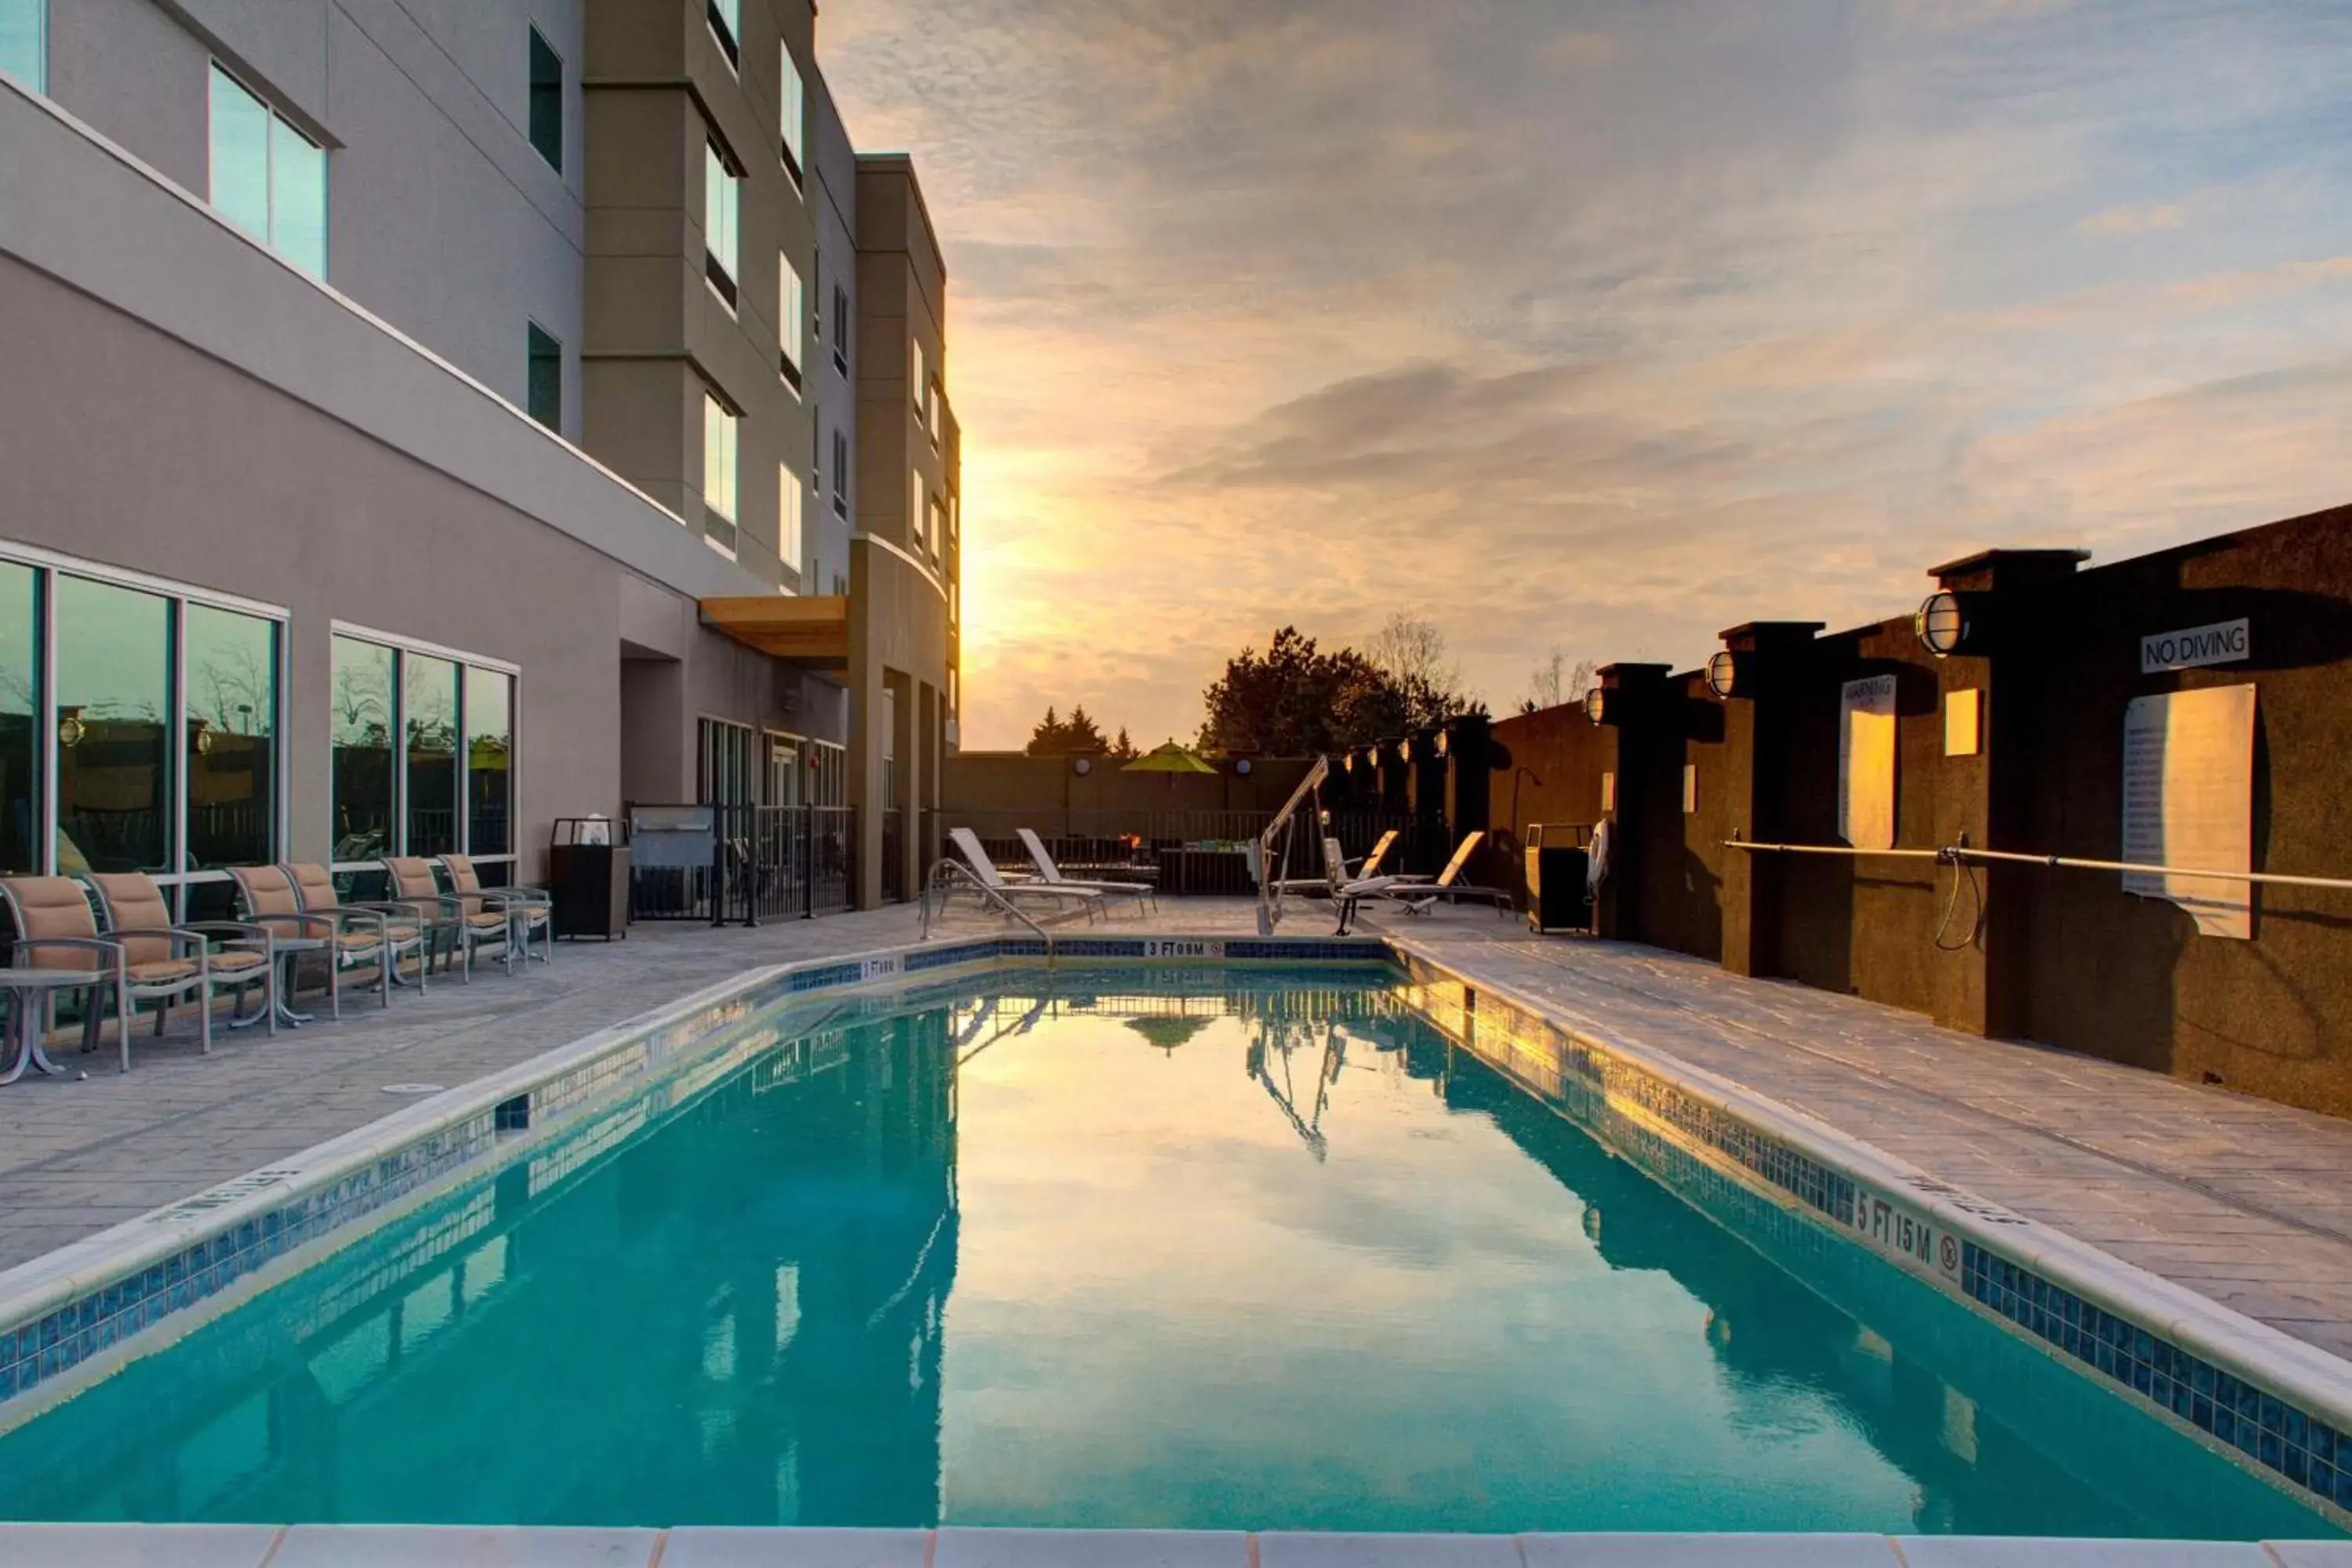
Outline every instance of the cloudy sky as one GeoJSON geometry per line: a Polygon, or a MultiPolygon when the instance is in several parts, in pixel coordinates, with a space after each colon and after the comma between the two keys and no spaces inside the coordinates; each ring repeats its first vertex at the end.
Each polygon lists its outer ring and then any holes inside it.
{"type": "Polygon", "coordinates": [[[828,77],[861,146],[913,150],[950,263],[950,390],[965,428],[965,745],[1018,745],[1045,704],[1079,702],[1148,744],[1198,725],[1200,689],[1229,654],[1288,621],[1324,639],[1360,639],[1400,607],[1430,615],[1490,703],[1514,708],[1538,658],[1702,660],[1720,626],[1767,616],[1859,624],[1909,606],[1932,563],[1991,543],[2083,544],[2103,560],[2352,499],[2352,5],[2135,0],[827,0],[818,26],[828,77]]]}

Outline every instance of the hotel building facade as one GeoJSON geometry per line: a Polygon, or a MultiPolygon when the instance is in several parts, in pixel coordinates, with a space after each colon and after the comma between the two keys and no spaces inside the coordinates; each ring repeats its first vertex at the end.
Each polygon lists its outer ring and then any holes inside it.
{"type": "Polygon", "coordinates": [[[945,268],[908,159],[856,153],[817,68],[809,0],[487,0],[425,7],[379,0],[0,0],[0,871],[148,869],[208,913],[231,863],[467,851],[532,880],[556,819],[669,803],[856,806],[855,902],[906,896],[919,878],[941,756],[956,737],[957,430],[945,397],[945,268]]]}

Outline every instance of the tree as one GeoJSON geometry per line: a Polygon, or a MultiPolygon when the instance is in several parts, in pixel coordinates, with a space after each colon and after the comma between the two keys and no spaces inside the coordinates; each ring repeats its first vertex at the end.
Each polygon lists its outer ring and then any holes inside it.
{"type": "Polygon", "coordinates": [[[1081,705],[1075,706],[1067,721],[1060,719],[1055,709],[1050,706],[1027,743],[1026,752],[1031,755],[1104,754],[1111,750],[1096,722],[1081,705]]]}
{"type": "Polygon", "coordinates": [[[1596,668],[1591,659],[1580,660],[1572,668],[1567,665],[1564,649],[1554,645],[1546,659],[1534,667],[1530,673],[1527,695],[1521,699],[1519,712],[1531,713],[1581,700],[1592,684],[1596,668]]]}
{"type": "Polygon", "coordinates": [[[1198,742],[1202,750],[1217,753],[1255,752],[1281,755],[1304,755],[1342,750],[1402,731],[1409,717],[1402,697],[1379,668],[1359,652],[1344,647],[1327,654],[1291,626],[1277,630],[1265,651],[1245,648],[1203,692],[1206,715],[1198,742]]]}
{"type": "Polygon", "coordinates": [[[1130,738],[1128,730],[1122,725],[1108,754],[1116,760],[1126,761],[1133,760],[1139,755],[1139,749],[1130,738]]]}
{"type": "Polygon", "coordinates": [[[1436,726],[1457,716],[1486,713],[1484,701],[1463,690],[1460,666],[1449,657],[1445,636],[1433,622],[1406,611],[1392,614],[1368,643],[1362,657],[1380,672],[1402,703],[1404,713],[1403,730],[1436,726]]]}

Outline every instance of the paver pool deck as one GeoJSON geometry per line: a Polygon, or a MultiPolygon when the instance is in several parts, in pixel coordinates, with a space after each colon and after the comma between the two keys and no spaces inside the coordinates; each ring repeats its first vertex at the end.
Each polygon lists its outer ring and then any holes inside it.
{"type": "MultiPolygon", "coordinates": [[[[2341,1357],[2352,1358],[2352,1123],[2030,1044],[1979,1040],[1878,1005],[1782,983],[1741,980],[1701,960],[1632,944],[1529,936],[1518,922],[1470,909],[1364,921],[1360,927],[1537,1005],[1561,1026],[1730,1079],[1883,1152],[2341,1357]]],[[[117,1076],[107,1055],[59,1058],[89,1074],[0,1088],[0,1268],[13,1265],[364,1124],[405,1103],[387,1085],[458,1086],[756,966],[905,945],[918,940],[917,911],[896,909],[751,929],[640,924],[624,943],[561,945],[551,964],[400,994],[390,1010],[347,999],[344,1020],[279,1034],[222,1033],[212,1057],[197,1055],[184,1023],[165,1041],[134,1037],[133,1072],[117,1076]]],[[[1241,935],[1253,931],[1254,906],[1243,900],[1169,900],[1153,917],[1119,919],[1110,930],[1122,934],[1241,935]]],[[[1296,905],[1285,934],[1321,932],[1328,915],[1296,905]]]]}

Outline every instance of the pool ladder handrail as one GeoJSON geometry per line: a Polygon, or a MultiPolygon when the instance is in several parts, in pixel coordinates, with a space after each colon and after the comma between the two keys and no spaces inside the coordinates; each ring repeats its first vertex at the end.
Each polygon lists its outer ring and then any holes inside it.
{"type": "Polygon", "coordinates": [[[1055,966],[1056,942],[1047,929],[997,889],[987,883],[958,858],[944,857],[933,862],[923,886],[921,902],[920,941],[931,941],[932,895],[938,891],[942,912],[947,897],[960,887],[977,892],[982,898],[1030,929],[1045,945],[1047,968],[1055,966]]]}

